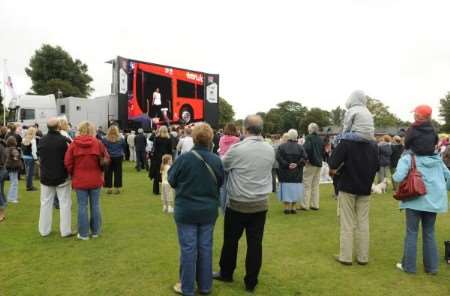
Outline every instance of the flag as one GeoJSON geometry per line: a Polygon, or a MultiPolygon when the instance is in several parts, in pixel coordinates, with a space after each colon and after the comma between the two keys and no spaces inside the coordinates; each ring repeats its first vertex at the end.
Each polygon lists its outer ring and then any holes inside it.
{"type": "Polygon", "coordinates": [[[11,109],[16,107],[17,103],[17,97],[11,77],[8,72],[7,67],[7,63],[5,59],[4,64],[4,83],[5,87],[3,96],[3,100],[2,102],[4,107],[7,108],[11,109]]]}

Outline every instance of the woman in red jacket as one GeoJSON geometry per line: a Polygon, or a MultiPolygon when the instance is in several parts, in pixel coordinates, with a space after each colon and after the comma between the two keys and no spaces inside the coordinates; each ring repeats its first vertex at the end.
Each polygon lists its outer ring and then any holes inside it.
{"type": "Polygon", "coordinates": [[[101,163],[109,160],[109,156],[104,146],[95,136],[95,129],[94,125],[86,121],[80,123],[78,127],[78,134],[69,147],[65,155],[65,165],[69,174],[72,179],[72,187],[76,192],[78,204],[78,239],[85,240],[89,240],[89,227],[91,235],[95,239],[100,233],[101,229],[100,192],[104,182],[101,163]],[[89,203],[90,207],[90,220],[89,220],[87,207],[89,203]]]}

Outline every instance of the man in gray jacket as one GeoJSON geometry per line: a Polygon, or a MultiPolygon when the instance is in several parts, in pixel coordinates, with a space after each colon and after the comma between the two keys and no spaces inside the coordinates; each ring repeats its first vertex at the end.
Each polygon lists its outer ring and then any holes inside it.
{"type": "Polygon", "coordinates": [[[246,118],[244,122],[246,137],[243,141],[232,146],[223,159],[224,167],[229,174],[226,188],[229,201],[225,214],[224,227],[224,239],[220,261],[220,271],[213,274],[215,279],[226,282],[233,282],[233,275],[236,265],[236,260],[239,240],[245,229],[247,241],[246,268],[246,275],[244,280],[247,291],[253,291],[258,283],[258,276],[262,261],[262,242],[268,204],[268,197],[272,190],[272,183],[271,172],[275,159],[275,153],[270,144],[266,143],[261,135],[263,127],[263,122],[260,116],[252,115],[246,118]]]}

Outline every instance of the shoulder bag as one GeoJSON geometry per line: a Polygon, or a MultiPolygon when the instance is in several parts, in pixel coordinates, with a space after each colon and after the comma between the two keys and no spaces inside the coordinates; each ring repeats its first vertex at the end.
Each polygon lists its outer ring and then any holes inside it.
{"type": "Polygon", "coordinates": [[[218,185],[218,181],[216,175],[211,167],[204,159],[199,153],[194,150],[191,150],[191,151],[194,155],[195,156],[204,163],[206,167],[211,175],[213,179],[215,184],[218,185]]]}
{"type": "Polygon", "coordinates": [[[416,164],[416,159],[413,153],[411,156],[411,166],[407,176],[399,185],[398,190],[394,193],[394,198],[398,200],[403,201],[413,198],[419,197],[424,195],[427,193],[425,185],[423,180],[422,175],[417,169],[416,164]]]}

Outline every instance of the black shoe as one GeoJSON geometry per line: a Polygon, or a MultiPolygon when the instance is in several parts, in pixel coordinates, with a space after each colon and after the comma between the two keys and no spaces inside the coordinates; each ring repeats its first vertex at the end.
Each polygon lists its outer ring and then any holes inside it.
{"type": "Polygon", "coordinates": [[[253,293],[255,289],[255,286],[246,286],[245,290],[250,293],[253,293]]]}
{"type": "Polygon", "coordinates": [[[309,209],[316,211],[320,210],[319,209],[319,208],[312,207],[309,209]]]}
{"type": "Polygon", "coordinates": [[[284,214],[289,214],[292,212],[290,210],[286,209],[284,210],[284,214]]]}
{"type": "Polygon", "coordinates": [[[289,211],[291,212],[289,213],[293,214],[297,214],[297,211],[294,209],[293,209],[289,211]]]}
{"type": "Polygon", "coordinates": [[[363,266],[368,264],[368,262],[363,262],[357,261],[357,263],[358,265],[362,265],[363,266]]]}
{"type": "Polygon", "coordinates": [[[233,282],[233,279],[232,278],[228,278],[222,277],[221,273],[219,272],[213,272],[213,279],[218,281],[227,282],[233,282]]]}
{"type": "Polygon", "coordinates": [[[37,191],[37,188],[33,187],[29,188],[27,188],[26,191],[37,191]]]}

